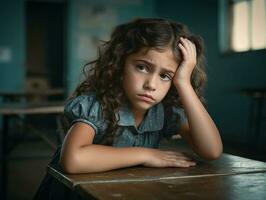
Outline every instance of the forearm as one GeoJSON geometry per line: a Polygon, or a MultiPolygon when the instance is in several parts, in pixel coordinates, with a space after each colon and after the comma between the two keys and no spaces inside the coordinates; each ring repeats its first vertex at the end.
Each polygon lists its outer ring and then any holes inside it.
{"type": "Polygon", "coordinates": [[[200,101],[195,92],[191,84],[185,83],[181,83],[176,87],[181,98],[182,103],[186,112],[189,124],[190,130],[190,134],[189,136],[195,152],[204,158],[209,159],[214,159],[218,157],[222,152],[223,146],[222,148],[222,143],[219,132],[216,126],[208,113],[200,101]]]}
{"type": "Polygon", "coordinates": [[[99,172],[126,167],[138,165],[144,163],[144,158],[143,151],[146,149],[135,147],[121,148],[99,145],[90,144],[86,146],[81,147],[70,153],[62,151],[61,158],[60,162],[64,170],[68,173],[82,173],[99,172]]]}

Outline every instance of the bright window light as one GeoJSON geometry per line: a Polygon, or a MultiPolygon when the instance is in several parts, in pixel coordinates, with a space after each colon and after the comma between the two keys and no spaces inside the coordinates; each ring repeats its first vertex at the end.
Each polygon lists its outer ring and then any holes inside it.
{"type": "Polygon", "coordinates": [[[249,48],[249,34],[248,36],[249,30],[249,25],[248,6],[248,2],[244,1],[242,2],[238,2],[233,5],[233,10],[232,29],[232,42],[231,40],[233,50],[238,51],[247,51],[249,48]]]}
{"type": "Polygon", "coordinates": [[[266,19],[265,8],[266,10],[265,0],[253,0],[252,3],[252,15],[251,20],[252,18],[252,23],[251,48],[254,49],[258,49],[265,48],[266,46],[266,19]]]}
{"type": "Polygon", "coordinates": [[[223,12],[223,18],[220,18],[221,28],[222,32],[224,36],[221,41],[223,42],[221,47],[226,50],[231,51],[239,52],[253,50],[262,49],[266,49],[266,0],[220,0],[220,4],[222,8],[223,12]]]}

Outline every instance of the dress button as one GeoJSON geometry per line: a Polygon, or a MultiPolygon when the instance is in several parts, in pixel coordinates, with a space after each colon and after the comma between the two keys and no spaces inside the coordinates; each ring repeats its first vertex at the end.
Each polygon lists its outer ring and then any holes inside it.
{"type": "Polygon", "coordinates": [[[95,120],[95,116],[90,116],[90,119],[94,121],[95,120]]]}

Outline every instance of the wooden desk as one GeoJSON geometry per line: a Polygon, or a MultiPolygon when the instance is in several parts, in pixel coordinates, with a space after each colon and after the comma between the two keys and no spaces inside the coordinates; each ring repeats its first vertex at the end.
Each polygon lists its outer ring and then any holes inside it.
{"type": "Polygon", "coordinates": [[[209,162],[198,161],[196,167],[186,168],[157,168],[137,167],[133,167],[106,172],[100,173],[89,174],[71,175],[64,174],[57,169],[53,166],[48,166],[48,173],[50,174],[68,187],[73,189],[77,185],[91,183],[112,182],[116,182],[117,179],[120,182],[128,182],[142,180],[161,180],[165,179],[167,180],[178,177],[199,177],[223,175],[228,175],[244,173],[255,172],[266,172],[266,163],[258,161],[248,159],[228,154],[223,154],[221,158],[215,161],[209,162]]]}
{"type": "Polygon", "coordinates": [[[58,114],[63,113],[64,106],[62,105],[65,103],[61,102],[40,102],[42,103],[22,104],[24,103],[18,104],[14,104],[12,103],[6,104],[0,107],[0,115],[7,116],[15,115],[19,115],[23,114],[25,115],[44,114],[58,114]]]}
{"type": "MultiPolygon", "coordinates": [[[[1,187],[0,195],[1,199],[5,199],[7,182],[7,175],[8,171],[7,167],[8,161],[8,135],[9,129],[8,131],[9,119],[12,117],[20,115],[36,115],[53,114],[58,115],[63,113],[63,111],[64,107],[62,102],[42,102],[44,103],[32,104],[5,104],[4,106],[0,107],[0,117],[2,114],[3,118],[3,128],[2,132],[1,149],[1,153],[0,157],[2,160],[1,181],[2,189],[1,187]]],[[[57,146],[50,142],[48,138],[47,138],[42,134],[38,132],[38,135],[52,147],[55,148],[57,146]]]]}
{"type": "Polygon", "coordinates": [[[266,196],[266,192],[265,188],[266,182],[266,173],[249,173],[245,174],[238,174],[223,176],[199,177],[176,177],[175,179],[167,180],[160,180],[140,182],[119,182],[108,184],[101,184],[97,183],[91,184],[79,184],[76,189],[79,194],[85,199],[116,200],[114,199],[139,200],[145,200],[149,199],[156,200],[175,200],[179,199],[212,200],[233,200],[231,199],[240,200],[264,200],[266,196]]]}
{"type": "Polygon", "coordinates": [[[36,97],[42,97],[59,96],[63,96],[65,91],[61,88],[51,88],[53,89],[48,89],[37,91],[9,91],[11,92],[5,91],[1,91],[0,93],[0,97],[2,97],[5,103],[6,102],[10,102],[19,101],[23,99],[28,99],[36,97]]]}
{"type": "MultiPolygon", "coordinates": [[[[266,182],[266,163],[227,154],[223,154],[219,160],[208,162],[198,160],[197,166],[189,168],[149,168],[140,166],[127,168],[100,173],[72,175],[63,174],[61,171],[52,166],[48,166],[48,173],[54,177],[63,184],[77,192],[85,198],[100,199],[140,199],[176,199],[180,197],[189,197],[191,194],[194,199],[204,199],[211,193],[209,199],[213,199],[217,194],[224,195],[222,199],[232,199],[228,190],[237,191],[239,192],[246,187],[252,185],[254,190],[258,190],[262,196],[265,194],[264,186],[266,182]],[[245,179],[251,176],[251,179],[245,179]],[[242,184],[243,180],[247,181],[242,184]],[[264,184],[263,186],[259,184],[264,184]]],[[[245,199],[244,193],[238,197],[245,199]]]]}

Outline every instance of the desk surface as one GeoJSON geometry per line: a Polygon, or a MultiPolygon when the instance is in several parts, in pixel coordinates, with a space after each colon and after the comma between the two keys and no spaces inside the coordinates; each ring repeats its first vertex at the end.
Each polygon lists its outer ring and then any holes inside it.
{"type": "Polygon", "coordinates": [[[63,113],[64,107],[64,103],[62,102],[41,102],[43,103],[27,104],[22,104],[24,103],[16,104],[6,104],[1,106],[0,109],[0,115],[9,115],[28,114],[52,114],[63,113]]]}
{"type": "Polygon", "coordinates": [[[178,179],[183,178],[208,177],[217,176],[238,174],[260,172],[266,172],[266,163],[227,154],[223,154],[221,158],[215,161],[206,162],[200,161],[198,162],[197,166],[188,168],[149,168],[140,166],[121,169],[106,172],[85,174],[73,175],[64,174],[52,166],[48,166],[48,173],[50,174],[68,187],[74,189],[76,185],[87,184],[112,183],[142,182],[149,181],[165,181],[178,179]]]}
{"type": "Polygon", "coordinates": [[[65,91],[64,89],[60,88],[52,88],[54,89],[49,89],[34,91],[0,91],[0,95],[1,97],[10,98],[16,98],[21,97],[19,98],[34,96],[48,96],[59,95],[63,95],[65,91]]]}
{"type": "Polygon", "coordinates": [[[213,199],[220,200],[235,199],[240,200],[261,199],[261,200],[265,199],[266,195],[265,184],[266,186],[266,173],[250,173],[246,174],[241,174],[226,176],[198,177],[185,177],[168,180],[160,180],[145,182],[135,182],[104,184],[95,183],[85,184],[81,184],[77,186],[77,192],[86,199],[92,199],[109,200],[118,199],[137,200],[145,200],[150,199],[159,200],[194,199],[200,200],[213,199]]]}

